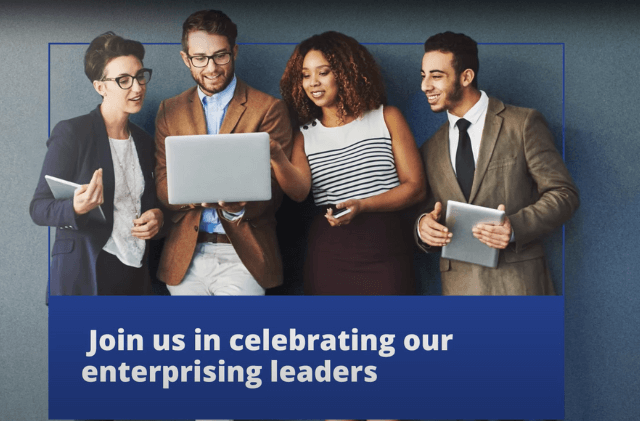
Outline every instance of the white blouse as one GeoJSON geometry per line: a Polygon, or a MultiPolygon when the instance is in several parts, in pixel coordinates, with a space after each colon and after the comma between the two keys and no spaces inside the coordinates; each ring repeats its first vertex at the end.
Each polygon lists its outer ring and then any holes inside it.
{"type": "Polygon", "coordinates": [[[132,236],[133,220],[140,216],[141,208],[141,199],[145,184],[136,149],[131,134],[128,139],[117,139],[109,138],[115,177],[114,206],[114,221],[112,233],[103,250],[116,256],[123,264],[133,267],[141,268],[145,247],[145,241],[132,236]]]}
{"type": "Polygon", "coordinates": [[[362,117],[342,126],[334,127],[324,127],[318,119],[300,128],[304,138],[304,145],[312,176],[312,190],[316,206],[342,202],[349,199],[361,199],[381,194],[400,185],[395,163],[390,134],[384,119],[383,105],[377,109],[365,112],[362,117]]]}

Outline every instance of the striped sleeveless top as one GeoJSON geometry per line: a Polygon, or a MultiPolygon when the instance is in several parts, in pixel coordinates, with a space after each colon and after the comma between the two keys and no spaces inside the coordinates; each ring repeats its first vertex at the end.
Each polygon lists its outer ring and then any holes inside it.
{"type": "Polygon", "coordinates": [[[314,200],[317,206],[342,202],[349,199],[360,199],[378,195],[398,186],[399,182],[392,150],[390,134],[384,120],[383,105],[377,109],[366,112],[361,118],[339,127],[324,127],[318,119],[300,128],[304,138],[304,146],[311,171],[314,200]]]}

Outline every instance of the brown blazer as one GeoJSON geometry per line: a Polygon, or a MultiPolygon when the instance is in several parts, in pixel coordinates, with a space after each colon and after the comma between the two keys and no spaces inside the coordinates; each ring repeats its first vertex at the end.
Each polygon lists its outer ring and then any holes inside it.
{"type": "MultiPolygon", "coordinates": [[[[554,143],[553,138],[542,115],[534,110],[506,105],[494,98],[490,98],[469,203],[492,208],[504,203],[516,239],[505,249],[500,251],[498,265],[496,269],[440,258],[440,265],[443,295],[554,295],[554,289],[544,257],[544,250],[541,237],[557,228],[570,218],[579,205],[578,191],[554,143]]],[[[436,201],[443,204],[442,220],[446,212],[447,200],[466,202],[457,180],[449,157],[449,125],[447,121],[421,148],[428,184],[428,203],[423,212],[431,212],[436,201]]],[[[438,250],[421,242],[414,230],[417,243],[423,250],[430,252],[438,250]]]]}
{"type": "MultiPolygon", "coordinates": [[[[165,243],[158,270],[158,278],[169,285],[176,285],[181,282],[190,264],[196,244],[201,215],[203,208],[195,205],[168,205],[166,173],[165,138],[171,135],[207,134],[206,122],[202,105],[197,93],[197,88],[193,87],[177,96],[163,101],[160,105],[156,120],[156,187],[159,200],[171,213],[172,226],[165,243]]],[[[282,284],[282,261],[276,237],[275,211],[282,201],[282,192],[272,172],[272,200],[246,203],[244,217],[234,222],[227,221],[218,210],[223,227],[242,262],[260,285],[266,289],[282,284]]],[[[220,133],[268,132],[271,138],[281,144],[288,157],[292,153],[291,125],[284,102],[252,88],[238,78],[235,91],[221,126],[220,133]]]]}

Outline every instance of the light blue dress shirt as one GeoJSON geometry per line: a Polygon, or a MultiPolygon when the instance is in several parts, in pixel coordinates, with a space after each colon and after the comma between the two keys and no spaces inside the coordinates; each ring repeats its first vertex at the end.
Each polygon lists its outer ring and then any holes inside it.
{"type": "MultiPolygon", "coordinates": [[[[230,102],[233,97],[237,83],[235,74],[230,84],[222,91],[211,96],[204,94],[200,88],[197,89],[198,95],[203,105],[208,134],[218,134],[227,111],[230,102]]],[[[216,233],[225,234],[225,233],[216,210],[211,208],[205,208],[202,213],[200,224],[200,230],[210,233],[216,233]]],[[[236,219],[240,217],[244,214],[244,210],[237,214],[225,213],[232,219],[236,219]]]]}

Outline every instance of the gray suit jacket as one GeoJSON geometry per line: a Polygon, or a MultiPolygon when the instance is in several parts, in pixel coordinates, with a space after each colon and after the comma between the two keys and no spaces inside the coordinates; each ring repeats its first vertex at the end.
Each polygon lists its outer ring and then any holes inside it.
{"type": "MultiPolygon", "coordinates": [[[[506,105],[494,98],[490,98],[469,203],[493,209],[504,203],[516,240],[500,253],[498,267],[494,269],[472,264],[441,258],[440,263],[443,295],[553,295],[554,290],[545,261],[541,237],[557,228],[570,218],[579,205],[578,191],[554,143],[553,138],[542,115],[535,110],[506,105]]],[[[421,148],[428,184],[428,203],[423,212],[431,212],[436,201],[443,204],[442,220],[446,212],[447,200],[466,202],[452,167],[449,152],[449,125],[447,121],[421,148]]],[[[421,242],[416,233],[416,241],[423,250],[430,252],[438,250],[421,242]]]]}

